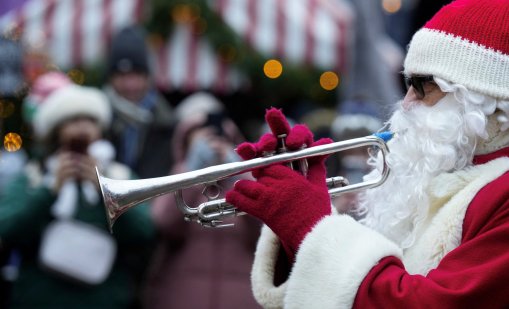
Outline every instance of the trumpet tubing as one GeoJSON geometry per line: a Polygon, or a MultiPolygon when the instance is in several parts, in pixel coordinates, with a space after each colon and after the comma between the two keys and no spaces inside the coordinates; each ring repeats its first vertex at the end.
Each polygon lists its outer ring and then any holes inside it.
{"type": "MultiPolygon", "coordinates": [[[[164,194],[174,192],[177,200],[177,206],[182,212],[186,220],[195,221],[205,226],[214,227],[222,227],[221,220],[226,217],[244,214],[233,206],[227,203],[223,199],[210,201],[193,208],[186,205],[182,198],[181,190],[197,185],[214,183],[220,180],[251,171],[255,169],[275,164],[280,164],[316,156],[327,155],[342,151],[359,147],[374,146],[379,148],[385,161],[388,150],[386,143],[382,138],[373,135],[364,137],[322,145],[291,152],[282,153],[267,157],[261,157],[239,162],[235,162],[212,166],[203,169],[162,177],[134,180],[114,180],[102,176],[96,167],[96,171],[106,210],[110,231],[116,219],[124,212],[140,203],[164,194]]],[[[342,193],[372,188],[382,184],[388,176],[389,170],[386,164],[384,164],[380,179],[353,184],[346,184],[344,177],[334,177],[327,179],[330,195],[335,196],[342,193]]]]}

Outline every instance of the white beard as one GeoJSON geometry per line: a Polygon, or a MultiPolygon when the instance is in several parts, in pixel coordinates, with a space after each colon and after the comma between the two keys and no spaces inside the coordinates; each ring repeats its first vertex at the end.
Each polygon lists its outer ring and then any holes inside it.
{"type": "MultiPolygon", "coordinates": [[[[465,102],[459,103],[453,93],[449,93],[433,107],[424,106],[422,102],[418,102],[409,111],[397,110],[390,119],[390,130],[396,134],[388,144],[390,152],[387,157],[387,163],[390,169],[390,174],[385,183],[378,187],[366,191],[360,195],[358,210],[363,217],[360,221],[366,225],[375,229],[394,241],[403,248],[408,248],[414,243],[417,230],[427,217],[429,208],[429,201],[427,190],[431,180],[440,173],[461,169],[471,163],[478,135],[486,126],[486,118],[480,108],[476,108],[471,106],[465,107],[465,102]]],[[[382,163],[382,159],[380,155],[371,159],[367,162],[376,168],[369,174],[365,176],[365,181],[379,178],[382,163]]]]}

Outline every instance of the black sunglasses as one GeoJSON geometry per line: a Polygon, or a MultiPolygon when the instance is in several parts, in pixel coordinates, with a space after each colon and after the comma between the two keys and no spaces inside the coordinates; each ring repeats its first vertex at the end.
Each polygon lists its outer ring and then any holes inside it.
{"type": "Polygon", "coordinates": [[[430,82],[434,83],[434,81],[433,76],[429,75],[422,76],[416,75],[412,75],[414,76],[404,76],[405,83],[407,90],[412,86],[413,87],[415,92],[418,99],[421,100],[425,97],[425,90],[424,88],[425,84],[430,82]]]}

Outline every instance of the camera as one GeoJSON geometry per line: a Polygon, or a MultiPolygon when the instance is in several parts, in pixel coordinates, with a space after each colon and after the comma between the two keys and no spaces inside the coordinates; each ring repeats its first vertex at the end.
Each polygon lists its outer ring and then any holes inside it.
{"type": "Polygon", "coordinates": [[[86,154],[88,149],[89,144],[89,140],[85,137],[83,136],[79,136],[81,137],[76,137],[71,139],[67,144],[67,147],[66,147],[69,151],[81,154],[86,154]]]}
{"type": "Polygon", "coordinates": [[[224,135],[223,124],[224,117],[223,113],[210,113],[207,115],[207,119],[203,127],[212,127],[214,128],[216,132],[215,133],[220,136],[224,135]]]}

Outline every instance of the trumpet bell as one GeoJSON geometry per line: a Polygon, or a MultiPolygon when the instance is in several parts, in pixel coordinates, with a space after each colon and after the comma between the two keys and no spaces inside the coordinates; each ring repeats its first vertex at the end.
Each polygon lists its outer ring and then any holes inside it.
{"type": "Polygon", "coordinates": [[[96,173],[104,203],[105,207],[107,221],[110,232],[112,233],[112,228],[115,221],[125,212],[131,207],[129,202],[125,203],[124,198],[127,196],[119,196],[119,191],[115,191],[115,188],[111,189],[114,185],[115,180],[107,178],[101,175],[99,170],[96,166],[96,173]]]}

